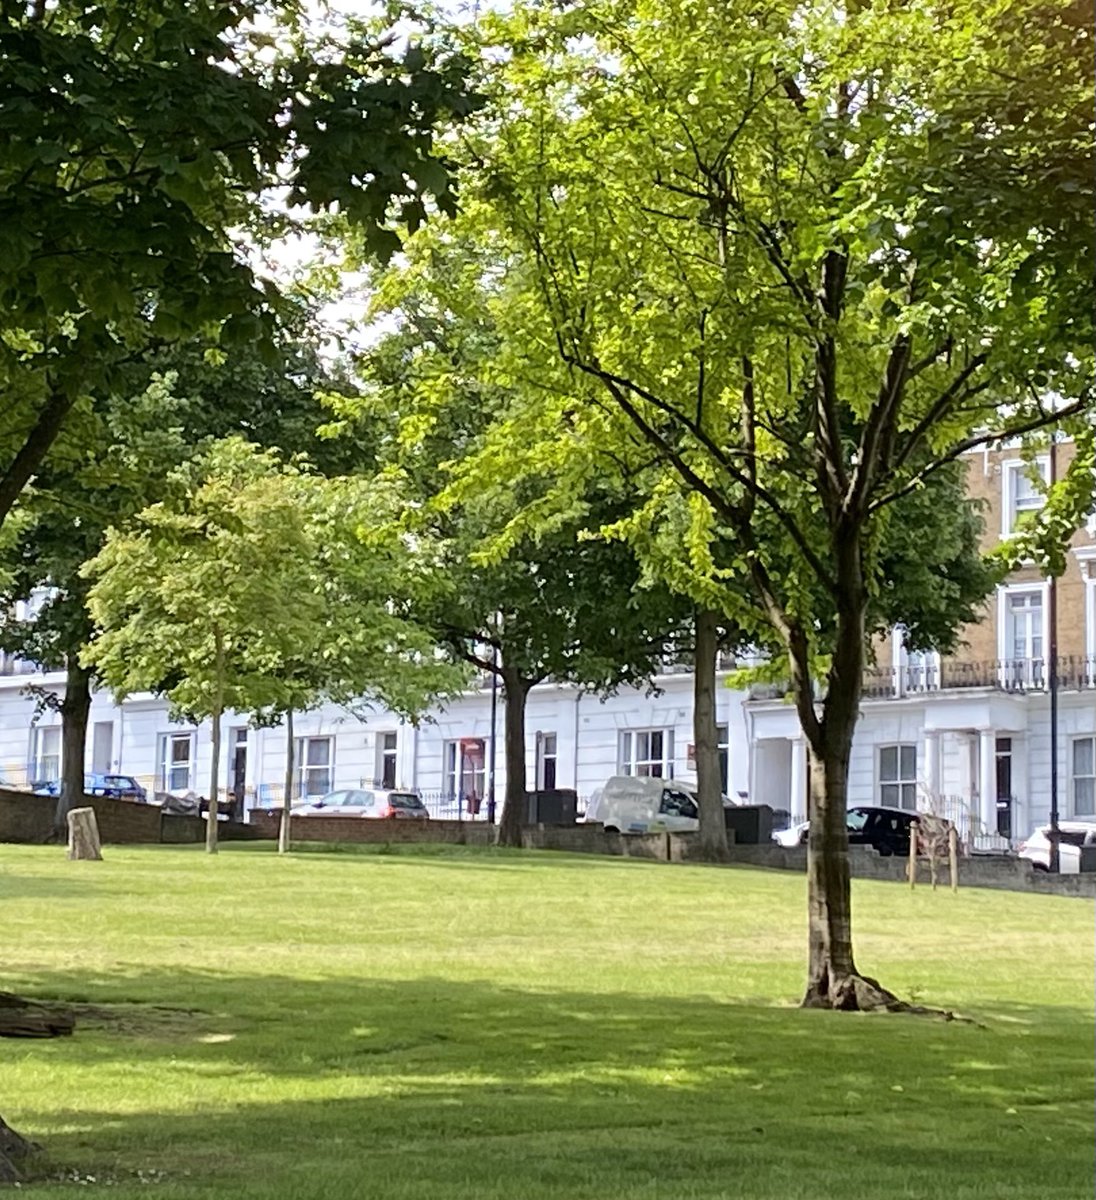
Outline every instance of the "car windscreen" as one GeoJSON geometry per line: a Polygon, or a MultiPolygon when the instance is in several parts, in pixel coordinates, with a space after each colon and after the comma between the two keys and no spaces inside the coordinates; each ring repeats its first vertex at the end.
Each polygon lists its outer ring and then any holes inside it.
{"type": "Polygon", "coordinates": [[[391,808],[410,809],[418,810],[423,808],[424,806],[420,798],[412,793],[391,793],[389,796],[389,803],[391,808]]]}

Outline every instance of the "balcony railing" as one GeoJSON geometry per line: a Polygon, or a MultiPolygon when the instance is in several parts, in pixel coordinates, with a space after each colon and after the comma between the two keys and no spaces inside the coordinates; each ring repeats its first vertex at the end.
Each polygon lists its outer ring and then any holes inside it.
{"type": "MultiPolygon", "coordinates": [[[[1013,694],[1040,693],[1047,691],[1049,684],[1049,663],[1043,659],[1017,659],[971,662],[948,660],[895,667],[873,666],[864,671],[862,696],[866,699],[890,699],[954,690],[987,688],[1013,694]]],[[[1096,656],[1080,657],[1070,656],[1057,659],[1057,684],[1061,691],[1096,690],[1096,656]]],[[[787,683],[757,683],[749,688],[749,698],[756,701],[782,699],[790,693],[787,683]]],[[[816,690],[819,701],[824,697],[824,688],[816,690]]]]}
{"type": "MultiPolygon", "coordinates": [[[[863,695],[867,698],[891,698],[958,689],[985,688],[1011,693],[1045,692],[1049,684],[1049,661],[1042,659],[1014,659],[976,662],[952,661],[896,667],[871,667],[864,674],[863,695]]],[[[1096,689],[1096,656],[1082,657],[1069,656],[1057,659],[1057,679],[1060,690],[1077,690],[1096,689]]]]}

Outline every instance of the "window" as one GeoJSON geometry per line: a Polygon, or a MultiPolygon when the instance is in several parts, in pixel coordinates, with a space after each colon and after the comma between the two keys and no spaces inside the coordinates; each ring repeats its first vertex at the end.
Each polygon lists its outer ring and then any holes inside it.
{"type": "Polygon", "coordinates": [[[484,739],[474,738],[448,740],[444,745],[443,757],[444,791],[447,799],[459,802],[461,809],[465,809],[474,815],[478,814],[485,791],[486,765],[486,745],[484,739]]]}
{"type": "Polygon", "coordinates": [[[1078,816],[1089,816],[1096,815],[1096,737],[1083,737],[1072,740],[1072,783],[1073,813],[1078,816]]]}
{"type": "Polygon", "coordinates": [[[881,806],[915,810],[917,793],[917,750],[915,744],[900,744],[881,747],[879,753],[879,793],[881,806]]]}
{"type": "Polygon", "coordinates": [[[394,731],[388,731],[377,734],[377,759],[376,778],[379,787],[386,789],[392,789],[396,787],[397,769],[398,733],[394,731]]]}
{"type": "Polygon", "coordinates": [[[557,788],[557,735],[553,733],[538,733],[537,738],[537,760],[536,785],[539,790],[551,790],[557,788]]]}
{"type": "Polygon", "coordinates": [[[32,783],[52,782],[60,779],[61,740],[61,728],[57,726],[36,727],[32,731],[31,765],[30,774],[32,783]]]}
{"type": "Polygon", "coordinates": [[[158,779],[161,790],[175,793],[189,791],[192,787],[192,776],[194,765],[194,734],[190,732],[164,734],[160,736],[160,746],[158,779]]]}
{"type": "Polygon", "coordinates": [[[321,797],[332,790],[333,740],[330,736],[297,738],[295,757],[295,777],[298,798],[321,797]]]}
{"type": "Polygon", "coordinates": [[[1025,514],[1038,511],[1044,504],[1046,494],[1036,479],[1041,479],[1044,486],[1049,478],[1049,457],[1041,457],[1034,463],[1015,461],[1004,463],[1002,472],[1004,491],[1002,507],[1003,521],[1002,535],[1008,536],[1015,532],[1018,524],[1025,514]]]}
{"type": "Polygon", "coordinates": [[[619,751],[619,770],[621,774],[645,777],[672,777],[672,730],[640,730],[636,731],[624,731],[620,734],[619,751]]]}
{"type": "Polygon", "coordinates": [[[1029,662],[1041,660],[1043,656],[1043,598],[1041,590],[1010,592],[1006,598],[1005,656],[1015,662],[1029,662]]]}

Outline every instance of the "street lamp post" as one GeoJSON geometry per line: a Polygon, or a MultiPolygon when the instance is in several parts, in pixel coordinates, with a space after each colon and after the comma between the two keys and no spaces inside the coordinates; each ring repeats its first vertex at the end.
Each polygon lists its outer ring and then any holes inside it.
{"type": "MultiPolygon", "coordinates": [[[[1050,833],[1049,870],[1055,873],[1059,871],[1059,837],[1058,682],[1057,578],[1052,575],[1049,583],[1048,594],[1048,654],[1049,658],[1047,680],[1049,696],[1050,742],[1050,833]]],[[[1052,433],[1050,448],[1048,485],[1053,488],[1057,475],[1056,433],[1052,433]]]]}
{"type": "Polygon", "coordinates": [[[490,824],[495,824],[496,808],[496,757],[498,694],[498,649],[496,645],[492,652],[491,691],[490,726],[490,756],[488,765],[487,818],[490,824]]]}

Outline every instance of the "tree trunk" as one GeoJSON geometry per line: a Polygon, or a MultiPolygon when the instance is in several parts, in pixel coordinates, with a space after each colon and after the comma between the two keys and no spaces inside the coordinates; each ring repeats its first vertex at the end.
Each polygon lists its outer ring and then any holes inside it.
{"type": "Polygon", "coordinates": [[[100,861],[102,857],[95,810],[90,807],[74,808],[67,813],[68,833],[68,859],[100,861]]]}
{"type": "Polygon", "coordinates": [[[60,707],[62,721],[61,784],[54,821],[59,836],[65,835],[68,812],[83,802],[87,729],[91,700],[91,673],[80,665],[77,657],[73,655],[67,659],[65,695],[60,707]]]}
{"type": "MultiPolygon", "coordinates": [[[[804,1006],[859,1011],[902,1008],[901,1002],[874,980],[860,975],[854,961],[851,931],[851,885],[848,854],[847,805],[848,770],[854,733],[858,721],[864,663],[866,594],[859,545],[854,532],[840,532],[834,542],[839,585],[837,630],[821,718],[811,727],[808,808],[809,825],[808,864],[809,967],[804,1006]]],[[[813,695],[799,694],[796,699],[801,712],[813,708],[813,695]]],[[[809,677],[797,686],[814,690],[809,677]]]]}
{"type": "Polygon", "coordinates": [[[215,658],[215,688],[212,718],[212,753],[210,779],[210,792],[208,800],[206,847],[208,853],[218,853],[218,818],[219,764],[221,741],[221,727],[223,714],[224,674],[224,646],[223,635],[219,629],[214,629],[215,658]]]}
{"type": "Polygon", "coordinates": [[[287,752],[283,799],[279,828],[278,851],[281,855],[289,852],[291,829],[291,808],[294,772],[294,732],[293,713],[290,709],[286,715],[287,752]]]}
{"type": "Polygon", "coordinates": [[[694,692],[694,735],[699,815],[699,841],[702,857],[714,861],[726,860],[729,856],[726,823],[724,815],[716,714],[716,674],[719,632],[719,618],[715,612],[697,610],[695,619],[694,692]]]}
{"type": "Polygon", "coordinates": [[[504,757],[506,776],[504,805],[499,827],[497,844],[507,846],[520,846],[527,807],[525,725],[526,701],[530,685],[519,673],[504,666],[501,671],[505,705],[504,734],[504,757]]]}

